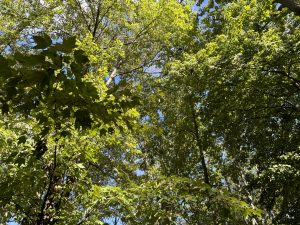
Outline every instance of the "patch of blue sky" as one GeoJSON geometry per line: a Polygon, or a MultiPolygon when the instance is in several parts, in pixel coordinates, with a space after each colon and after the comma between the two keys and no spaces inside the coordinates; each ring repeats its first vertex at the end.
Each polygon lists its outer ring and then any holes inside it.
{"type": "Polygon", "coordinates": [[[112,217],[110,218],[104,219],[104,221],[102,221],[110,225],[122,225],[122,221],[118,218],[112,217]]]}

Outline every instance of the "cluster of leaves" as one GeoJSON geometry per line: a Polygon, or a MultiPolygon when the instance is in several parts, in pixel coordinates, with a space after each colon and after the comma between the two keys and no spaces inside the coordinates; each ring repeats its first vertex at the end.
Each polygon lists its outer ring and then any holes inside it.
{"type": "Polygon", "coordinates": [[[52,43],[51,38],[45,34],[42,36],[34,36],[33,38],[36,44],[33,48],[39,50],[34,53],[26,52],[22,53],[17,51],[7,57],[1,56],[0,62],[1,68],[1,85],[2,114],[8,113],[10,108],[13,113],[20,113],[25,116],[31,116],[33,110],[40,112],[34,115],[42,126],[47,124],[49,119],[54,117],[56,123],[62,123],[71,117],[75,118],[75,127],[91,128],[92,122],[106,124],[115,121],[121,114],[134,106],[138,101],[137,97],[130,99],[131,91],[125,88],[123,83],[115,88],[114,95],[110,94],[104,95],[102,90],[96,87],[94,83],[90,80],[88,74],[93,72],[93,64],[89,64],[89,60],[82,49],[74,50],[76,46],[76,40],[74,37],[64,38],[61,43],[52,43]],[[122,90],[116,91],[123,84],[122,90]]]}

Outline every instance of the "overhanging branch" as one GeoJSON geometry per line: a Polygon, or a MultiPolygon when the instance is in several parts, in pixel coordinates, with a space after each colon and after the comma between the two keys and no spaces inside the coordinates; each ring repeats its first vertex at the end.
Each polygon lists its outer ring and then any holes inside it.
{"type": "Polygon", "coordinates": [[[278,3],[279,3],[283,6],[281,7],[285,7],[287,8],[291,11],[295,13],[296,15],[300,16],[300,5],[294,0],[276,0],[273,2],[278,3]]]}

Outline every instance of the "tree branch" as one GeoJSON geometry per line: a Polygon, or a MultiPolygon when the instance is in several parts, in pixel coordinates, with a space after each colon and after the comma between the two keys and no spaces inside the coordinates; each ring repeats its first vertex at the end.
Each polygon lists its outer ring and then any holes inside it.
{"type": "Polygon", "coordinates": [[[117,75],[117,70],[115,67],[111,74],[109,78],[106,83],[106,86],[108,86],[116,75],[117,75]]]}
{"type": "Polygon", "coordinates": [[[209,178],[209,176],[204,154],[203,146],[200,139],[199,128],[198,124],[196,120],[196,115],[194,107],[192,103],[191,102],[191,107],[192,119],[194,124],[194,128],[195,132],[194,133],[196,139],[197,145],[199,149],[200,153],[200,158],[203,169],[204,177],[204,182],[209,185],[210,185],[209,178]]]}
{"type": "Polygon", "coordinates": [[[98,5],[96,18],[95,19],[95,23],[93,33],[92,32],[93,38],[95,38],[99,23],[100,23],[99,16],[100,18],[100,5],[98,5]]]}
{"type": "Polygon", "coordinates": [[[278,3],[279,3],[283,6],[281,7],[285,7],[287,8],[291,11],[293,12],[298,16],[300,16],[300,5],[294,0],[276,0],[273,2],[278,3]]]}

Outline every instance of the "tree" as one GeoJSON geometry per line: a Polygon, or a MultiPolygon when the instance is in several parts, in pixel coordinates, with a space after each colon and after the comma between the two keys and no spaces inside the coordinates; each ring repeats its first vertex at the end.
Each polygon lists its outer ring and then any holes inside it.
{"type": "Polygon", "coordinates": [[[289,2],[297,6],[295,1],[280,2],[247,0],[229,1],[182,1],[168,0],[154,1],[109,0],[35,1],[4,1],[0,2],[1,55],[0,60],[1,141],[0,146],[0,221],[4,224],[11,220],[24,224],[191,224],[297,224],[299,220],[299,89],[299,35],[297,11],[289,2]]]}
{"type": "MultiPolygon", "coordinates": [[[[205,147],[206,166],[210,172],[210,176],[219,178],[215,182],[222,186],[227,186],[229,191],[233,193],[239,193],[244,200],[265,210],[265,216],[260,223],[297,224],[299,220],[297,211],[298,205],[299,188],[296,158],[299,153],[298,124],[298,110],[297,103],[299,95],[297,63],[299,54],[297,46],[298,32],[297,26],[298,18],[289,13],[277,11],[272,2],[241,1],[228,4],[219,4],[211,11],[207,11],[205,16],[201,18],[201,25],[202,31],[198,37],[199,45],[194,52],[183,55],[166,66],[162,89],[167,91],[168,102],[162,103],[162,112],[164,122],[169,120],[173,131],[167,133],[180,143],[175,142],[176,147],[182,146],[185,153],[178,156],[178,160],[187,167],[191,161],[194,166],[199,166],[200,158],[193,163],[192,159],[194,154],[201,154],[200,148],[191,151],[186,146],[192,147],[191,140],[187,135],[195,128],[193,124],[198,124],[198,132],[204,140],[199,141],[201,145],[205,147]],[[170,102],[175,102],[174,106],[170,109],[170,102]],[[187,104],[192,101],[192,108],[187,104]],[[196,123],[192,119],[196,116],[196,123]]],[[[171,156],[168,163],[178,165],[175,157],[171,156]]],[[[205,181],[205,168],[202,163],[201,172],[205,181]]],[[[181,150],[172,151],[175,155],[181,150]]],[[[198,144],[195,139],[194,145],[198,144]]]]}

